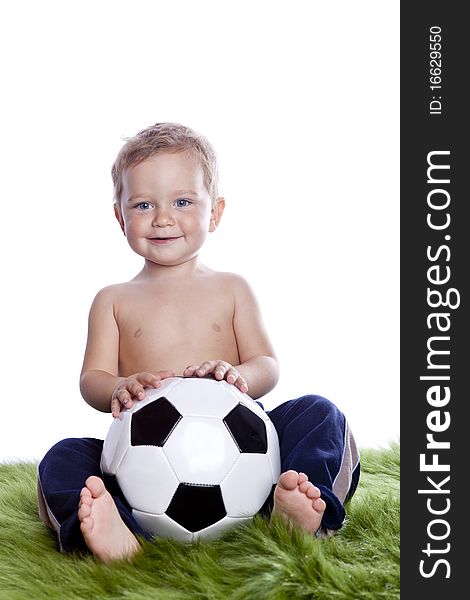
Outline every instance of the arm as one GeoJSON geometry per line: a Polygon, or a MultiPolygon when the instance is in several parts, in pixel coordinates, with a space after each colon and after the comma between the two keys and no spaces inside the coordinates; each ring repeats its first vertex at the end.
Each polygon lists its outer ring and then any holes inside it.
{"type": "Polygon", "coordinates": [[[234,314],[233,320],[234,332],[236,337],[239,357],[239,365],[233,365],[223,360],[212,360],[206,361],[199,365],[193,365],[184,370],[183,375],[187,377],[194,376],[202,377],[212,374],[218,380],[226,379],[228,383],[236,385],[241,391],[249,394],[252,398],[256,399],[268,393],[277,383],[279,376],[279,370],[277,360],[263,323],[261,312],[257,301],[251,289],[245,280],[238,276],[233,276],[234,314]]]}
{"type": "Polygon", "coordinates": [[[118,372],[119,350],[119,331],[114,312],[114,299],[113,286],[102,290],[97,294],[90,310],[88,328],[88,337],[80,380],[80,390],[85,401],[93,407],[103,412],[111,412],[117,417],[123,405],[130,409],[134,402],[145,398],[145,387],[158,387],[162,379],[173,376],[173,371],[160,371],[156,373],[143,372],[134,374],[128,377],[119,377],[118,372]]]}
{"type": "Polygon", "coordinates": [[[113,295],[112,288],[105,288],[98,293],[93,302],[90,310],[88,324],[88,337],[80,379],[80,389],[83,397],[87,403],[98,410],[105,412],[110,411],[112,393],[119,380],[118,373],[118,361],[119,333],[114,314],[113,295]]]}
{"type": "Polygon", "coordinates": [[[235,303],[234,318],[234,329],[237,341],[240,363],[236,368],[247,384],[250,396],[255,399],[265,395],[274,388],[279,378],[279,369],[277,359],[263,322],[261,311],[255,296],[247,282],[240,277],[236,277],[234,288],[235,303]]]}

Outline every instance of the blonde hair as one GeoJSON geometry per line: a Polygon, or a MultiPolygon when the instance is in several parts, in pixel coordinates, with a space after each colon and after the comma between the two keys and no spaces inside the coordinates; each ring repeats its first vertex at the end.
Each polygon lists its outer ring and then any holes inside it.
{"type": "Polygon", "coordinates": [[[205,183],[214,206],[219,196],[218,183],[218,166],[215,151],[207,139],[190,128],[177,123],[165,122],[155,124],[144,129],[131,138],[124,138],[126,142],[120,151],[112,167],[111,173],[114,187],[114,201],[120,206],[122,191],[122,179],[124,171],[160,153],[171,153],[188,152],[199,160],[204,172],[205,183]]]}

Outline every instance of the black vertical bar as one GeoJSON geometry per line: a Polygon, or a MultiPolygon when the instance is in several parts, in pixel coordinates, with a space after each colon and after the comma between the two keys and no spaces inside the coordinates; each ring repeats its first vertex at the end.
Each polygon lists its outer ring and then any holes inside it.
{"type": "Polygon", "coordinates": [[[401,2],[401,240],[401,581],[401,598],[452,599],[468,596],[470,522],[468,489],[470,449],[469,391],[470,381],[469,281],[470,275],[470,196],[465,179],[470,171],[470,154],[466,146],[470,136],[467,98],[470,36],[468,22],[463,12],[466,3],[428,1],[401,2]]]}

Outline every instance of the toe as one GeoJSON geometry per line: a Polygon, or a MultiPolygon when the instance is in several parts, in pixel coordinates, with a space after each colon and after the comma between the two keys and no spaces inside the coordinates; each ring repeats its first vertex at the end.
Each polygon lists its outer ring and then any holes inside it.
{"type": "Polygon", "coordinates": [[[299,472],[298,483],[300,484],[304,482],[308,481],[308,477],[305,473],[301,472],[299,472]]]}
{"type": "Polygon", "coordinates": [[[282,473],[280,477],[278,482],[278,486],[287,490],[292,490],[296,488],[298,484],[298,479],[299,475],[295,470],[290,470],[282,473]]]}
{"type": "Polygon", "coordinates": [[[87,478],[85,483],[87,488],[90,492],[93,498],[97,498],[101,496],[106,493],[106,489],[103,482],[99,477],[95,476],[91,476],[87,478]]]}
{"type": "Polygon", "coordinates": [[[326,505],[322,498],[317,498],[312,501],[312,506],[314,510],[320,513],[322,513],[325,511],[326,505]]]}
{"type": "Polygon", "coordinates": [[[81,522],[83,522],[83,520],[88,518],[91,514],[91,505],[90,505],[86,503],[82,503],[79,508],[78,511],[78,517],[81,522]]]}
{"type": "Polygon", "coordinates": [[[87,487],[83,487],[80,493],[80,501],[82,502],[92,498],[91,492],[90,491],[87,487]]]}
{"type": "Polygon", "coordinates": [[[319,489],[315,486],[312,483],[306,491],[306,495],[311,499],[313,499],[320,498],[321,493],[319,489]]]}
{"type": "Polygon", "coordinates": [[[307,493],[308,489],[313,486],[313,484],[307,480],[299,484],[299,490],[303,493],[307,493]]]}
{"type": "Polygon", "coordinates": [[[90,534],[93,529],[94,525],[93,519],[89,516],[87,516],[80,519],[80,528],[82,532],[82,534],[86,534],[84,535],[90,534]]]}
{"type": "Polygon", "coordinates": [[[89,493],[81,493],[80,498],[79,504],[79,508],[86,505],[91,506],[93,502],[93,498],[88,490],[86,491],[89,493]]]}

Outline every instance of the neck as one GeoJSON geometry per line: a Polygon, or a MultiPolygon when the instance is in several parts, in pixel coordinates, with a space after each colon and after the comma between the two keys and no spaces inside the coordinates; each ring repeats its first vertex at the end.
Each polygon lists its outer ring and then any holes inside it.
{"type": "Polygon", "coordinates": [[[176,278],[188,277],[201,270],[204,268],[197,256],[196,256],[191,259],[182,263],[174,265],[165,265],[157,264],[146,259],[142,271],[137,275],[136,279],[145,279],[149,280],[178,277],[176,278]]]}

